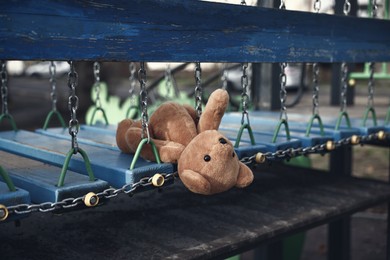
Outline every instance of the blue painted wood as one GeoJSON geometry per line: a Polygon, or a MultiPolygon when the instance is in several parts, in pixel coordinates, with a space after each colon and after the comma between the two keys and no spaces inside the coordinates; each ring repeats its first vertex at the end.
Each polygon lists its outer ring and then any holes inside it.
{"type": "MultiPolygon", "coordinates": [[[[284,137],[280,136],[276,142],[272,144],[272,135],[264,133],[254,132],[253,133],[256,144],[252,146],[258,151],[263,152],[274,152],[280,150],[285,150],[291,148],[296,148],[301,147],[301,141],[297,139],[292,139],[288,140],[284,137]]],[[[238,128],[229,128],[219,127],[219,131],[227,137],[234,142],[237,138],[238,128]]],[[[248,135],[244,133],[241,139],[240,145],[245,144],[251,146],[250,139],[248,135]]]]}
{"type": "MultiPolygon", "coordinates": [[[[0,181],[0,204],[7,206],[11,206],[19,204],[26,204],[31,202],[29,193],[23,189],[19,188],[17,188],[17,190],[13,192],[9,191],[8,187],[5,183],[0,181]]],[[[0,179],[1,181],[1,176],[0,179]]]]}
{"type": "MultiPolygon", "coordinates": [[[[163,164],[151,163],[139,158],[135,166],[135,170],[128,170],[130,164],[132,160],[132,155],[120,153],[120,152],[84,144],[81,147],[86,151],[91,161],[91,166],[96,178],[107,181],[111,185],[115,187],[120,187],[128,183],[133,183],[137,181],[142,177],[151,176],[156,173],[172,173],[175,169],[173,164],[163,164]]],[[[27,131],[20,130],[16,132],[12,131],[0,132],[0,149],[12,153],[49,163],[50,164],[62,167],[66,154],[70,148],[70,140],[64,140],[27,131]]],[[[75,155],[70,162],[69,169],[78,173],[87,174],[84,163],[80,155],[75,155]]]]}
{"type": "Polygon", "coordinates": [[[135,0],[131,1],[121,0],[116,1],[104,0],[87,1],[61,0],[41,0],[38,5],[35,1],[15,0],[11,1],[0,1],[0,59],[53,60],[169,61],[236,62],[339,62],[390,61],[390,21],[386,20],[347,17],[341,16],[300,12],[186,0],[135,0]]]}
{"type": "MultiPolygon", "coordinates": [[[[323,136],[318,132],[313,131],[308,138],[304,131],[300,131],[296,130],[297,126],[306,130],[306,126],[304,123],[300,124],[296,124],[293,122],[290,124],[289,122],[290,132],[290,137],[294,140],[299,140],[302,147],[309,147],[325,143],[334,140],[333,136],[329,134],[323,136]]],[[[269,142],[272,140],[273,134],[278,123],[275,119],[271,119],[267,118],[263,119],[258,115],[252,116],[251,114],[250,120],[252,129],[255,134],[260,135],[264,141],[269,142]]],[[[223,117],[221,125],[222,128],[239,129],[241,122],[241,114],[237,113],[228,113],[223,117]]],[[[281,138],[286,141],[286,135],[282,128],[279,134],[281,138]]]]}
{"type": "MultiPolygon", "coordinates": [[[[116,144],[116,140],[115,133],[117,132],[110,130],[106,129],[102,129],[98,127],[86,127],[83,125],[81,125],[78,135],[78,142],[81,144],[85,144],[103,148],[110,149],[116,151],[120,151],[116,144]]],[[[49,128],[45,130],[43,129],[38,129],[34,131],[40,134],[62,139],[69,140],[70,136],[68,130],[60,127],[58,128],[49,128]]]]}
{"type": "MultiPolygon", "coordinates": [[[[250,119],[251,125],[253,129],[260,129],[263,131],[268,131],[273,132],[278,121],[279,113],[275,112],[270,112],[256,111],[250,113],[250,119]]],[[[357,128],[353,128],[349,129],[345,128],[341,128],[340,130],[334,130],[334,124],[324,128],[324,133],[325,137],[324,142],[326,138],[328,138],[337,141],[341,139],[350,137],[353,135],[360,135],[361,131],[357,128]]],[[[294,137],[299,138],[299,133],[306,133],[307,124],[305,121],[310,119],[302,115],[294,114],[289,114],[289,125],[291,133],[294,133],[294,137]]],[[[240,122],[241,118],[241,113],[226,113],[222,121],[222,125],[224,124],[232,126],[233,122],[240,122]]],[[[315,122],[311,131],[311,135],[315,138],[318,137],[321,133],[317,123],[315,122]]]]}
{"type": "Polygon", "coordinates": [[[83,175],[70,171],[67,172],[65,182],[63,187],[56,187],[62,168],[53,166],[37,161],[0,151],[0,164],[6,169],[15,185],[29,192],[31,197],[31,201],[35,203],[52,202],[60,201],[66,198],[83,196],[89,192],[100,192],[109,187],[108,183],[101,180],[96,180],[90,183],[88,176],[83,175]]]}

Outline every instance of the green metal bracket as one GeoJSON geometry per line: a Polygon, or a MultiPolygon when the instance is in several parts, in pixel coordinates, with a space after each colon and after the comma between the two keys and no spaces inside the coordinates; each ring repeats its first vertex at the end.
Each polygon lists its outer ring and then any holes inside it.
{"type": "Polygon", "coordinates": [[[134,115],[131,119],[135,119],[139,117],[139,107],[134,105],[130,106],[127,110],[126,114],[126,118],[129,118],[130,113],[132,109],[136,109],[136,113],[134,115]]]}
{"type": "Polygon", "coordinates": [[[0,123],[5,119],[9,120],[10,123],[14,131],[17,131],[18,130],[14,119],[10,114],[1,114],[0,117],[0,123]]]}
{"type": "Polygon", "coordinates": [[[95,115],[97,111],[101,111],[102,112],[105,123],[105,125],[109,125],[109,123],[105,112],[103,108],[99,107],[95,107],[95,110],[94,108],[93,112],[89,125],[93,125],[94,123],[94,121],[95,115]]]}
{"type": "Polygon", "coordinates": [[[278,124],[275,131],[272,139],[272,143],[275,143],[279,134],[281,126],[283,125],[285,126],[285,130],[287,139],[288,140],[292,139],[290,137],[290,133],[288,124],[287,120],[283,119],[281,119],[278,124]]]}
{"type": "Polygon", "coordinates": [[[90,182],[95,181],[95,178],[92,170],[90,161],[85,151],[80,148],[79,147],[77,153],[75,148],[71,148],[67,154],[65,161],[62,168],[59,180],[57,185],[58,187],[62,187],[64,184],[65,176],[68,169],[69,164],[71,157],[75,154],[79,153],[82,155],[89,177],[90,182]]]}
{"type": "Polygon", "coordinates": [[[390,121],[390,108],[389,106],[387,113],[385,121],[385,125],[388,125],[390,121]]]}
{"type": "Polygon", "coordinates": [[[153,141],[152,140],[148,140],[148,138],[143,138],[137,148],[130,166],[130,170],[133,170],[138,159],[141,151],[144,145],[148,143],[152,146],[152,150],[157,163],[160,164],[161,162],[160,157],[158,153],[157,149],[153,141]]]}
{"type": "Polygon", "coordinates": [[[49,123],[50,122],[52,117],[54,116],[52,115],[56,115],[58,119],[59,120],[62,127],[62,128],[66,128],[65,122],[61,114],[56,110],[53,110],[49,112],[44,123],[43,129],[46,130],[47,130],[49,123]]]}
{"type": "Polygon", "coordinates": [[[4,181],[7,185],[10,191],[16,191],[16,189],[13,183],[8,174],[5,170],[5,169],[0,166],[0,175],[4,181]]]}
{"type": "Polygon", "coordinates": [[[310,135],[311,131],[314,120],[317,119],[319,125],[320,131],[321,136],[325,136],[324,129],[321,117],[317,114],[313,114],[309,122],[306,130],[306,134],[305,134],[308,138],[310,135]]]}
{"type": "Polygon", "coordinates": [[[255,141],[253,134],[253,132],[250,125],[248,124],[242,124],[239,130],[234,147],[238,149],[241,139],[244,129],[247,129],[250,139],[251,143],[251,145],[255,145],[256,144],[255,141]]]}
{"type": "Polygon", "coordinates": [[[362,123],[363,128],[364,127],[366,127],[366,123],[369,115],[369,113],[371,113],[373,121],[373,125],[376,126],[377,126],[377,119],[375,109],[371,106],[372,107],[367,107],[365,111],[362,123]]]}
{"type": "Polygon", "coordinates": [[[341,123],[343,117],[344,117],[348,128],[351,128],[351,124],[348,113],[345,111],[341,111],[339,114],[338,118],[336,123],[335,130],[339,130],[341,123]]]}

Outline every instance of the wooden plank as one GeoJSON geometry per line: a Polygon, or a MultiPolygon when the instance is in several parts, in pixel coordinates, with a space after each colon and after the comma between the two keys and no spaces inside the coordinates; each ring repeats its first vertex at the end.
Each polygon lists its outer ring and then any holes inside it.
{"type": "MultiPolygon", "coordinates": [[[[85,128],[84,125],[80,125],[80,130],[78,134],[78,143],[85,144],[94,146],[113,150],[119,152],[119,148],[117,147],[116,140],[116,132],[103,129],[102,130],[97,127],[91,127],[85,128]]],[[[62,139],[69,140],[69,130],[59,127],[58,128],[38,129],[34,131],[40,134],[62,139]]]]}
{"type": "Polygon", "coordinates": [[[323,172],[303,172],[296,168],[279,167],[276,163],[269,167],[259,167],[255,172],[255,181],[246,189],[236,189],[214,196],[201,196],[189,192],[179,181],[165,188],[161,194],[156,192],[145,192],[130,198],[123,196],[96,210],[73,212],[57,217],[45,214],[35,214],[26,219],[24,225],[17,229],[10,225],[3,225],[0,232],[4,234],[2,255],[6,259],[38,258],[43,254],[36,248],[44,244],[46,257],[53,258],[59,255],[65,259],[86,258],[96,259],[106,256],[115,259],[131,258],[136,259],[222,259],[234,254],[247,250],[302,230],[307,229],[358,211],[390,200],[389,184],[336,175],[332,176],[323,172]],[[280,173],[269,173],[270,168],[280,173]]]}
{"type": "MultiPolygon", "coordinates": [[[[120,151],[116,144],[115,129],[111,126],[93,126],[81,125],[80,130],[78,135],[78,139],[79,143],[84,144],[90,145],[113,150],[116,151],[120,151]]],[[[266,147],[263,145],[250,146],[249,143],[244,141],[241,145],[241,147],[235,149],[237,156],[240,158],[251,156],[256,153],[260,151],[264,152],[267,151],[266,147]]],[[[38,133],[49,136],[66,140],[69,139],[69,134],[67,129],[57,128],[50,128],[46,130],[40,129],[36,130],[38,133]]],[[[234,143],[236,135],[231,139],[234,143]]]]}
{"type": "Polygon", "coordinates": [[[215,62],[339,62],[390,61],[390,21],[377,19],[359,18],[272,9],[198,1],[166,0],[149,0],[119,1],[101,0],[91,1],[43,0],[38,4],[31,1],[16,0],[0,2],[0,59],[47,60],[161,61],[181,62],[188,61],[215,62]]]}
{"type": "MultiPolygon", "coordinates": [[[[276,124],[277,126],[279,113],[273,112],[269,112],[258,111],[250,113],[250,121],[253,128],[257,130],[257,129],[272,131],[274,131],[276,124]]],[[[332,126],[324,127],[324,134],[327,138],[331,138],[335,141],[345,138],[351,137],[353,135],[359,135],[361,131],[357,128],[348,129],[346,128],[342,128],[339,130],[334,130],[335,125],[330,125],[332,126]]],[[[305,121],[309,120],[308,116],[304,116],[297,114],[289,114],[288,119],[290,131],[293,133],[306,133],[307,124],[305,121]]],[[[240,122],[242,114],[238,113],[227,113],[222,120],[222,125],[227,124],[225,125],[237,124],[237,122],[240,122]]],[[[320,135],[320,130],[318,126],[317,122],[315,122],[311,132],[315,137],[320,135]]],[[[299,139],[299,136],[293,136],[295,137],[299,139]]]]}
{"type": "MultiPolygon", "coordinates": [[[[170,173],[174,171],[174,166],[171,164],[163,164],[151,163],[139,158],[133,170],[128,169],[132,160],[132,155],[120,153],[120,152],[84,144],[80,147],[86,151],[91,162],[91,166],[96,178],[107,181],[111,185],[115,187],[120,187],[128,183],[133,183],[144,177],[151,176],[156,173],[170,173]]],[[[70,140],[64,140],[42,135],[37,133],[20,130],[16,132],[12,131],[0,132],[0,150],[2,150],[34,159],[43,161],[50,164],[62,167],[66,154],[70,148],[70,140]]],[[[78,173],[87,174],[82,156],[78,155],[73,157],[69,165],[69,169],[78,173]]]]}
{"type": "MultiPolygon", "coordinates": [[[[18,187],[16,191],[12,192],[10,191],[8,187],[5,183],[0,181],[0,204],[7,206],[13,206],[13,205],[29,203],[31,202],[30,197],[30,193],[25,190],[18,187]]],[[[1,176],[0,180],[2,180],[1,176]]]]}
{"type": "MultiPolygon", "coordinates": [[[[252,146],[258,152],[275,152],[279,150],[285,150],[291,148],[297,148],[302,146],[301,141],[297,139],[292,139],[288,140],[286,137],[282,136],[278,137],[277,141],[273,144],[272,140],[273,135],[256,132],[253,132],[254,139],[255,141],[255,145],[251,145],[251,143],[248,133],[244,132],[242,136],[240,146],[244,144],[243,149],[249,146],[252,146]],[[263,145],[266,148],[262,148],[263,145]]],[[[236,141],[238,132],[239,126],[235,128],[226,128],[220,127],[218,130],[230,140],[234,142],[236,141]]]]}
{"type": "Polygon", "coordinates": [[[53,166],[15,155],[0,151],[0,164],[6,169],[15,185],[29,192],[30,193],[31,201],[35,203],[52,202],[60,201],[66,198],[83,196],[89,192],[100,192],[108,188],[109,186],[107,182],[100,180],[96,180],[90,183],[88,176],[79,174],[69,170],[66,175],[64,186],[60,187],[57,187],[58,180],[61,172],[61,168],[53,166]]]}

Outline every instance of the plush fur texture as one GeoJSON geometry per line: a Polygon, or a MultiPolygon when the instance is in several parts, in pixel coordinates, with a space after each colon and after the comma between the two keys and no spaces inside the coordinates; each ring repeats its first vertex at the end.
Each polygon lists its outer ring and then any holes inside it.
{"type": "MultiPolygon", "coordinates": [[[[163,104],[156,110],[150,118],[149,127],[149,133],[157,148],[162,162],[178,163],[178,171],[180,178],[186,187],[193,192],[206,195],[223,192],[235,186],[241,188],[248,186],[253,180],[253,173],[247,166],[240,162],[235,153],[232,143],[218,131],[219,126],[229,101],[228,93],[224,90],[218,89],[212,93],[198,123],[197,123],[195,110],[191,107],[169,102],[163,104]]],[[[141,122],[125,118],[118,126],[116,137],[118,147],[125,153],[134,153],[141,140],[141,122]]],[[[150,144],[145,146],[141,153],[142,158],[155,161],[150,144]]]]}

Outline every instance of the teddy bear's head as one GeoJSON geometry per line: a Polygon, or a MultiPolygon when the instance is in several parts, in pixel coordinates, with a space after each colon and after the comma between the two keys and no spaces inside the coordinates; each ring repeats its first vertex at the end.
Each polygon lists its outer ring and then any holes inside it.
{"type": "Polygon", "coordinates": [[[193,192],[206,195],[214,194],[225,191],[235,186],[240,187],[247,187],[253,180],[253,174],[251,170],[239,160],[234,151],[232,143],[217,130],[206,130],[195,137],[184,150],[181,155],[178,162],[178,170],[180,178],[186,187],[193,192]]]}

